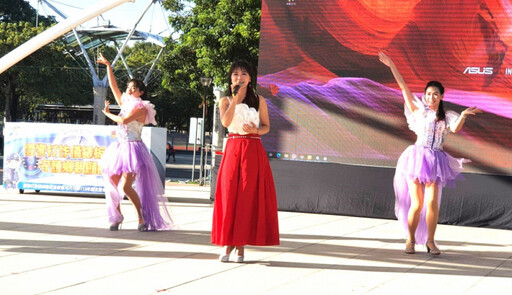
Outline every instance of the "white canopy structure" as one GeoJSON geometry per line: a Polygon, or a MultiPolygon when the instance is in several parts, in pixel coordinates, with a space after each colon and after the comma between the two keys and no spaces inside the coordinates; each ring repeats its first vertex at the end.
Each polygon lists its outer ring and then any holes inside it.
{"type": "Polygon", "coordinates": [[[156,64],[163,52],[165,45],[162,36],[137,30],[137,26],[148,10],[153,5],[159,4],[163,12],[162,0],[146,0],[148,4],[130,29],[122,29],[106,23],[107,25],[88,28],[78,26],[95,17],[126,2],[135,2],[135,0],[111,0],[101,1],[69,17],[55,7],[46,0],[37,0],[50,8],[64,20],[28,41],[4,56],[0,60],[0,74],[24,58],[45,45],[62,36],[68,47],[73,55],[84,57],[93,81],[94,104],[93,119],[94,124],[104,124],[105,118],[102,111],[107,92],[108,81],[106,75],[101,79],[95,69],[95,65],[86,51],[110,42],[114,43],[118,49],[117,55],[111,63],[113,67],[120,58],[123,62],[129,76],[133,78],[131,70],[126,63],[122,54],[129,41],[138,41],[150,42],[162,48],[150,67],[143,81],[147,84],[156,64]],[[123,42],[119,47],[118,42],[123,42]]]}
{"type": "Polygon", "coordinates": [[[40,48],[56,39],[81,24],[100,14],[126,2],[134,2],[134,0],[113,0],[109,1],[105,1],[98,5],[92,6],[77,14],[54,26],[34,37],[7,54],[0,58],[0,74],[24,58],[40,48]]]}

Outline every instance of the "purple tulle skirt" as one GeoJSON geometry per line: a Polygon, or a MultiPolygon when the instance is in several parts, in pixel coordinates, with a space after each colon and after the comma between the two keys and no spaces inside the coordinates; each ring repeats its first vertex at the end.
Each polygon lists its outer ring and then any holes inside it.
{"type": "MultiPolygon", "coordinates": [[[[424,146],[410,145],[401,155],[398,161],[394,178],[395,202],[395,213],[398,220],[405,230],[406,236],[408,236],[408,213],[411,203],[407,181],[417,179],[422,183],[430,183],[437,182],[439,191],[438,206],[441,202],[441,198],[442,188],[446,186],[454,186],[456,179],[461,178],[460,174],[463,169],[463,163],[471,161],[465,159],[453,157],[441,150],[432,150],[424,146]]],[[[424,203],[420,218],[419,224],[415,234],[415,239],[417,244],[423,244],[427,241],[428,231],[426,221],[426,203],[424,203]]]]}
{"type": "Polygon", "coordinates": [[[115,142],[108,147],[103,155],[101,163],[103,175],[105,179],[105,194],[110,224],[120,222],[123,218],[117,209],[125,194],[124,193],[121,186],[117,186],[111,181],[110,177],[114,175],[120,175],[124,173],[136,173],[135,185],[135,189],[139,196],[141,203],[143,219],[148,226],[148,230],[161,230],[173,228],[172,220],[166,206],[164,195],[164,188],[162,184],[161,179],[153,160],[145,144],[141,141],[130,141],[125,143],[115,142]]]}

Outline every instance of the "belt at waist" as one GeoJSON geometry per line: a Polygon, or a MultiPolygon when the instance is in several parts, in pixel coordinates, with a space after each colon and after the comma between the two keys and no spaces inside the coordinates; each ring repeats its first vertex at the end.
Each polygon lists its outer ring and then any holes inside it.
{"type": "Polygon", "coordinates": [[[260,139],[260,136],[257,134],[250,134],[242,135],[233,133],[229,133],[228,135],[228,139],[260,139]]]}

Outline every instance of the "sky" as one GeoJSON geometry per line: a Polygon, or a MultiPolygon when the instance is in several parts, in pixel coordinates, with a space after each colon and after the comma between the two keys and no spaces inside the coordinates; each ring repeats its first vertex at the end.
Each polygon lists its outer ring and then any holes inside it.
{"type": "MultiPolygon", "coordinates": [[[[91,27],[104,24],[104,20],[110,20],[110,24],[122,28],[131,29],[144,10],[153,1],[149,0],[135,0],[135,2],[126,2],[102,14],[103,18],[99,17],[94,18],[83,25],[86,27],[91,27]]],[[[169,30],[173,30],[168,23],[169,12],[163,12],[160,4],[157,3],[152,5],[146,13],[137,27],[138,30],[155,34],[159,34],[166,37],[170,35],[169,30]]],[[[68,16],[78,13],[83,9],[106,0],[45,0],[68,16]]],[[[39,15],[56,15],[59,22],[63,19],[55,13],[47,5],[39,2],[39,15]]],[[[38,0],[24,0],[37,10],[38,4],[38,0]]]]}

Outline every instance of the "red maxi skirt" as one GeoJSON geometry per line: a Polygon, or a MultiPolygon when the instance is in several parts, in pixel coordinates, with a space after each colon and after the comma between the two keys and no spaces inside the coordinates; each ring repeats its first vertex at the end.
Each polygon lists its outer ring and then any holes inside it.
{"type": "Polygon", "coordinates": [[[223,157],[219,169],[216,187],[211,238],[213,244],[224,246],[235,246],[254,245],[258,246],[273,245],[279,245],[279,237],[277,204],[275,188],[272,173],[267,156],[260,139],[259,135],[255,134],[240,135],[236,134],[229,134],[223,157]]]}

